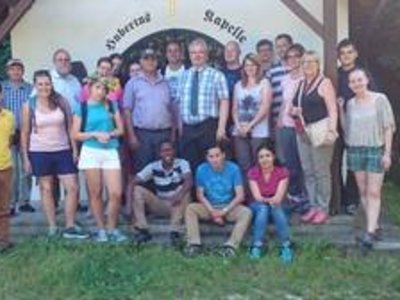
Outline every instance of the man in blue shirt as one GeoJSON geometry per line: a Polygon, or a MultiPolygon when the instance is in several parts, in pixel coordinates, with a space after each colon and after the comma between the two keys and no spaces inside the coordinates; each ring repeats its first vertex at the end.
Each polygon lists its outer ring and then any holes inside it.
{"type": "Polygon", "coordinates": [[[199,202],[190,204],[186,209],[185,218],[188,240],[188,244],[184,252],[185,256],[192,257],[201,253],[201,244],[198,220],[209,220],[221,226],[228,222],[234,222],[235,224],[230,237],[222,249],[221,255],[227,257],[234,256],[245,234],[251,220],[251,211],[246,207],[242,205],[244,198],[243,184],[240,169],[235,163],[225,160],[225,153],[221,145],[213,144],[206,152],[207,161],[201,164],[198,168],[196,174],[196,194],[199,202]]]}
{"type": "Polygon", "coordinates": [[[22,155],[20,150],[19,141],[21,122],[22,105],[29,97],[32,91],[32,85],[28,83],[23,79],[24,73],[24,66],[22,61],[18,59],[11,59],[6,63],[6,68],[8,80],[1,83],[4,91],[4,106],[13,113],[15,121],[16,132],[12,147],[13,169],[14,167],[12,195],[10,214],[13,215],[18,211],[23,212],[34,212],[35,210],[29,202],[30,196],[31,176],[23,170],[22,155]]]}

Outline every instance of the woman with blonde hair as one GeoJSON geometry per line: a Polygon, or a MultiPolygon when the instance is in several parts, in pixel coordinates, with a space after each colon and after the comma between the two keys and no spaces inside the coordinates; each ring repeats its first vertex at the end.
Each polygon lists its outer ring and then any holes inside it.
{"type": "Polygon", "coordinates": [[[304,79],[300,81],[295,95],[293,101],[293,106],[291,110],[292,115],[296,118],[296,123],[299,153],[304,175],[304,179],[308,198],[312,207],[307,214],[303,215],[302,220],[313,224],[321,224],[326,222],[328,218],[330,198],[331,198],[331,172],[330,168],[334,149],[334,144],[337,137],[337,123],[338,117],[335,91],[330,79],[324,76],[320,68],[320,60],[315,51],[306,51],[303,56],[301,62],[304,79]]]}
{"type": "Polygon", "coordinates": [[[345,113],[343,110],[343,103],[341,103],[341,114],[344,127],[346,145],[347,147],[347,163],[349,170],[354,172],[366,221],[366,231],[364,236],[361,241],[364,248],[371,249],[376,236],[381,206],[381,197],[384,174],[391,166],[391,155],[393,135],[395,128],[395,122],[393,112],[389,100],[385,94],[374,92],[368,88],[369,80],[368,76],[365,70],[361,69],[355,69],[349,75],[349,85],[355,96],[347,102],[345,113]]]}
{"type": "Polygon", "coordinates": [[[258,57],[254,54],[250,53],[245,56],[242,65],[242,79],[235,85],[233,99],[232,115],[234,123],[233,135],[234,139],[235,156],[242,171],[245,174],[255,161],[257,148],[268,138],[270,133],[268,119],[269,115],[269,111],[272,95],[271,87],[267,79],[264,78],[261,63],[258,57]]]}

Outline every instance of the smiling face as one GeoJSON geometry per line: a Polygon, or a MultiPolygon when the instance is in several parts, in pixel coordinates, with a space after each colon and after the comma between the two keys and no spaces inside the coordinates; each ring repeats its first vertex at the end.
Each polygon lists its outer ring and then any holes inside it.
{"type": "Polygon", "coordinates": [[[35,76],[34,82],[35,88],[37,92],[38,97],[41,98],[49,98],[53,88],[52,82],[50,78],[50,77],[44,75],[40,75],[36,77],[35,76]]]}
{"type": "Polygon", "coordinates": [[[303,72],[305,76],[310,78],[314,77],[318,75],[320,71],[319,60],[317,56],[313,54],[309,54],[305,53],[301,61],[302,67],[303,72]]]}
{"type": "Polygon", "coordinates": [[[59,74],[64,76],[69,74],[71,70],[71,60],[70,56],[67,52],[63,51],[59,51],[54,57],[54,65],[57,72],[59,74]]]}
{"type": "Polygon", "coordinates": [[[180,45],[179,45],[176,43],[169,43],[166,49],[166,55],[168,63],[169,63],[173,65],[177,65],[181,63],[182,61],[182,53],[180,45]]]}
{"type": "Polygon", "coordinates": [[[258,65],[252,60],[248,58],[246,60],[245,58],[243,65],[243,69],[248,79],[249,78],[254,78],[257,76],[258,70],[261,67],[258,65]]]}
{"type": "Polygon", "coordinates": [[[206,47],[203,45],[199,43],[195,43],[190,46],[189,51],[190,59],[193,66],[199,68],[204,67],[207,62],[208,57],[208,53],[206,47]]]}
{"type": "Polygon", "coordinates": [[[151,74],[156,72],[157,66],[157,61],[155,57],[151,56],[147,56],[147,57],[141,59],[141,69],[146,73],[151,74]]]}
{"type": "Polygon", "coordinates": [[[22,66],[18,65],[11,65],[11,66],[7,68],[7,74],[10,81],[15,82],[21,82],[23,79],[24,70],[22,66]]]}
{"type": "Polygon", "coordinates": [[[238,45],[234,42],[228,42],[225,47],[224,50],[224,58],[226,63],[229,64],[237,63],[239,62],[240,54],[240,49],[238,45]]]}
{"type": "Polygon", "coordinates": [[[355,70],[349,74],[349,86],[352,91],[357,95],[364,93],[368,90],[368,87],[369,81],[365,71],[361,70],[355,70]]]}
{"type": "Polygon", "coordinates": [[[287,51],[291,45],[290,41],[286,38],[283,37],[276,40],[275,45],[276,53],[281,60],[284,60],[285,55],[287,51]]]}
{"type": "Polygon", "coordinates": [[[90,85],[90,99],[97,101],[99,101],[105,98],[107,94],[107,90],[103,83],[99,82],[95,82],[90,85]]]}
{"type": "Polygon", "coordinates": [[[96,71],[99,76],[104,77],[108,77],[112,76],[112,66],[110,62],[106,61],[102,61],[97,67],[96,71]]]}
{"type": "Polygon", "coordinates": [[[270,168],[274,166],[275,156],[273,152],[272,151],[265,148],[263,148],[259,150],[257,154],[258,163],[262,169],[266,169],[270,168]]]}
{"type": "Polygon", "coordinates": [[[354,46],[353,45],[349,45],[339,49],[339,52],[338,57],[342,66],[345,67],[351,67],[355,65],[358,57],[358,53],[354,46]]]}
{"type": "Polygon", "coordinates": [[[287,52],[285,56],[286,65],[289,70],[295,70],[301,67],[301,54],[296,50],[291,50],[287,52]]]}
{"type": "Polygon", "coordinates": [[[165,142],[167,143],[163,143],[160,147],[160,151],[159,154],[160,158],[164,165],[171,166],[174,160],[175,156],[175,150],[172,144],[168,142],[165,142]]]}
{"type": "Polygon", "coordinates": [[[268,45],[266,44],[259,47],[258,46],[257,52],[263,64],[264,63],[270,63],[273,59],[273,54],[274,56],[273,49],[270,45],[268,45]]]}
{"type": "Polygon", "coordinates": [[[209,162],[213,169],[222,169],[224,164],[225,158],[225,153],[218,147],[213,147],[215,148],[210,148],[207,152],[207,161],[209,162]]]}

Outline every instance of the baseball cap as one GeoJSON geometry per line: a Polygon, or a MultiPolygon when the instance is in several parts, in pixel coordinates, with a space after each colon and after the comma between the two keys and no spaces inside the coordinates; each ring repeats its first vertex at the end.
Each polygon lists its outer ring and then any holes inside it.
{"type": "Polygon", "coordinates": [[[141,56],[142,59],[150,58],[154,58],[154,60],[157,56],[154,50],[150,48],[145,49],[142,53],[141,56]]]}
{"type": "Polygon", "coordinates": [[[7,61],[6,66],[8,68],[12,66],[19,66],[23,68],[24,68],[24,66],[23,62],[19,59],[11,59],[7,61]]]}

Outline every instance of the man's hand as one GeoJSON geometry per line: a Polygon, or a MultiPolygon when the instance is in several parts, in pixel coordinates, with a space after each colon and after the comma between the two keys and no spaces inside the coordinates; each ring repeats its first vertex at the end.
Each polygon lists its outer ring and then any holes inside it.
{"type": "Polygon", "coordinates": [[[221,210],[216,209],[212,209],[211,214],[213,222],[219,225],[223,225],[225,223],[224,219],[225,213],[221,210]]]}
{"type": "Polygon", "coordinates": [[[128,141],[129,147],[131,151],[135,151],[136,150],[140,147],[140,143],[135,134],[131,133],[130,135],[129,133],[128,141]]]}
{"type": "Polygon", "coordinates": [[[228,139],[226,135],[226,133],[225,128],[218,128],[216,134],[216,140],[220,142],[228,139]]]}

